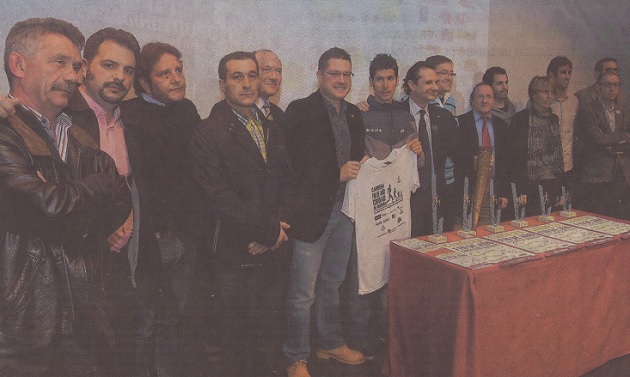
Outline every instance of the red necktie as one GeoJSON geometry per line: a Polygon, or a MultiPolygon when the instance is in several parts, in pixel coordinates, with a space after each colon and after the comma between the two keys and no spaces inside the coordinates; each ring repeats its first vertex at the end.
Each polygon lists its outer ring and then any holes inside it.
{"type": "Polygon", "coordinates": [[[481,119],[483,119],[482,132],[482,146],[485,147],[492,148],[492,145],[490,136],[489,131],[487,125],[486,119],[485,117],[481,119]]]}
{"type": "MultiPolygon", "coordinates": [[[[487,125],[487,120],[484,116],[483,118],[482,133],[482,146],[485,148],[492,148],[492,145],[490,136],[489,131],[487,125]]],[[[489,193],[489,187],[488,182],[486,185],[485,193],[489,193]]],[[[490,178],[490,176],[487,177],[490,178]]]]}

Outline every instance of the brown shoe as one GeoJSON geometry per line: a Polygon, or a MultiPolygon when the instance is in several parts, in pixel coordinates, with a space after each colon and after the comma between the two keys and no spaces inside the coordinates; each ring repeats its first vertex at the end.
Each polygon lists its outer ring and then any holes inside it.
{"type": "Polygon", "coordinates": [[[307,366],[307,362],[303,360],[299,360],[287,368],[287,373],[288,377],[311,377],[308,371],[307,366]]]}
{"type": "Polygon", "coordinates": [[[361,352],[351,349],[345,345],[334,349],[327,350],[319,349],[316,352],[317,357],[321,359],[328,359],[332,358],[342,363],[352,365],[356,365],[364,363],[365,359],[364,355],[361,352]]]}

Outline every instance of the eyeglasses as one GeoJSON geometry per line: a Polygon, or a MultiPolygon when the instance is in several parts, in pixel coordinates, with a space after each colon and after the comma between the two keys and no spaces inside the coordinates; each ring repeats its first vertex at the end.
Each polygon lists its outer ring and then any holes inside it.
{"type": "Polygon", "coordinates": [[[598,84],[608,89],[613,88],[613,89],[617,89],[621,87],[621,83],[613,83],[605,82],[607,83],[602,83],[598,84]]]}
{"type": "Polygon", "coordinates": [[[322,70],[320,71],[329,75],[334,78],[339,78],[343,76],[344,79],[351,79],[354,75],[355,74],[351,72],[331,71],[326,70],[322,70]]]}
{"type": "Polygon", "coordinates": [[[439,71],[435,73],[439,76],[446,76],[455,77],[458,75],[454,72],[443,71],[439,71]]]}

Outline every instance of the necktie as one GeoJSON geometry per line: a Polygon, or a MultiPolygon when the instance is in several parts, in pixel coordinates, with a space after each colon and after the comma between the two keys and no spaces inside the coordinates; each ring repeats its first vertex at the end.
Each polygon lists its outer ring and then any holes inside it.
{"type": "Polygon", "coordinates": [[[420,173],[420,180],[421,186],[425,189],[431,187],[431,178],[433,166],[432,150],[426,124],[425,118],[426,110],[420,110],[420,117],[418,127],[418,133],[419,139],[422,145],[422,148],[425,154],[425,160],[427,163],[421,168],[420,173]]]}
{"type": "MultiPolygon", "coordinates": [[[[492,145],[490,136],[487,124],[487,118],[483,117],[482,120],[483,120],[482,131],[482,145],[484,148],[488,148],[492,149],[492,145]]],[[[489,193],[489,181],[486,185],[485,193],[489,193]]],[[[493,166],[492,173],[494,172],[494,168],[493,166]]],[[[489,175],[488,179],[488,181],[490,177],[489,175]]]]}
{"type": "Polygon", "coordinates": [[[263,105],[263,112],[265,116],[268,120],[273,120],[273,117],[271,113],[269,101],[267,100],[266,99],[263,105]]]}
{"type": "Polygon", "coordinates": [[[482,146],[485,147],[492,148],[492,145],[490,136],[489,131],[487,125],[487,121],[485,117],[481,119],[483,119],[482,132],[482,146]]]}
{"type": "Polygon", "coordinates": [[[257,119],[251,118],[247,121],[245,126],[260,150],[261,154],[265,161],[267,161],[266,148],[263,131],[262,124],[257,119]]]}

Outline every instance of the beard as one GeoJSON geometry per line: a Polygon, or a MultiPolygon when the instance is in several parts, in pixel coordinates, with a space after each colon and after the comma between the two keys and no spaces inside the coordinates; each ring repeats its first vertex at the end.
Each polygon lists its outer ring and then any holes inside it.
{"type": "MultiPolygon", "coordinates": [[[[112,105],[118,105],[124,99],[128,92],[130,88],[126,88],[122,82],[115,80],[114,81],[104,82],[96,91],[100,99],[105,102],[112,105]],[[118,90],[120,94],[108,94],[106,91],[107,88],[113,88],[118,90]]],[[[87,88],[87,87],[91,81],[94,81],[95,76],[91,72],[89,68],[86,71],[86,77],[85,81],[83,85],[87,88]]]]}

